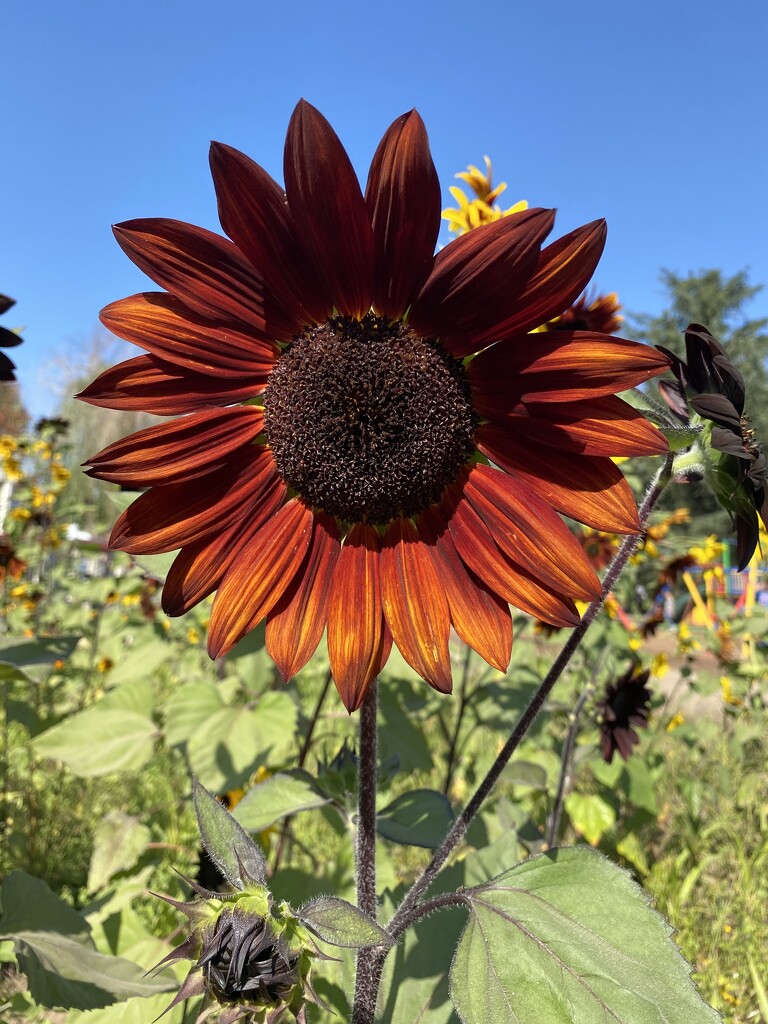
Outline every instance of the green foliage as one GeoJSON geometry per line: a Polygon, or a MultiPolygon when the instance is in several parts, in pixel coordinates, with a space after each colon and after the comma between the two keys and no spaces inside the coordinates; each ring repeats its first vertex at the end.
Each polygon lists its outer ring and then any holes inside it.
{"type": "Polygon", "coordinates": [[[464,1024],[479,1024],[512,1018],[523,1024],[555,1024],[565,1019],[576,1024],[619,1022],[631,1024],[696,1024],[720,1019],[702,1000],[689,979],[689,970],[670,937],[672,928],[648,907],[648,899],[628,875],[592,851],[560,850],[531,859],[482,886],[463,893],[471,914],[451,966],[451,996],[464,1024]]]}

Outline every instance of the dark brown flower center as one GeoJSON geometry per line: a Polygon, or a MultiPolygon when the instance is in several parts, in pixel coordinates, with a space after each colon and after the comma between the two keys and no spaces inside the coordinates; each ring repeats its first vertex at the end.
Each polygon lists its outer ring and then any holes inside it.
{"type": "Polygon", "coordinates": [[[338,316],[295,337],[272,371],[264,397],[266,435],[282,478],[306,501],[346,522],[365,521],[382,524],[400,515],[412,516],[437,500],[472,454],[475,419],[463,366],[431,340],[418,337],[404,325],[368,313],[361,321],[338,316]]]}

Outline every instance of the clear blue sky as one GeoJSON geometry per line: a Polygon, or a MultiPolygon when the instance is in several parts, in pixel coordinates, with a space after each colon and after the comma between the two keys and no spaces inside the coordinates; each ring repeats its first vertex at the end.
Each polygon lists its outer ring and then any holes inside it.
{"type": "MultiPolygon", "coordinates": [[[[630,310],[656,312],[664,305],[657,272],[662,265],[679,272],[714,266],[730,273],[749,265],[753,283],[768,283],[766,171],[768,164],[765,73],[768,4],[761,0],[725,4],[702,0],[584,1],[540,0],[492,5],[426,0],[297,0],[293,4],[247,0],[43,0],[4,6],[0,82],[3,136],[0,289],[18,300],[3,324],[24,327],[25,344],[14,351],[25,401],[35,416],[52,409],[57,357],[88,347],[102,305],[149,286],[113,241],[110,224],[133,217],[169,216],[217,229],[215,198],[206,165],[209,139],[242,148],[281,180],[283,138],[292,107],[302,95],[325,113],[347,147],[362,179],[381,133],[396,116],[415,105],[425,119],[446,198],[454,173],[490,154],[497,178],[509,181],[508,198],[559,208],[556,235],[601,215],[609,222],[608,248],[594,281],[604,290],[616,290],[630,310]]],[[[752,303],[751,316],[768,315],[768,292],[752,303]]]]}

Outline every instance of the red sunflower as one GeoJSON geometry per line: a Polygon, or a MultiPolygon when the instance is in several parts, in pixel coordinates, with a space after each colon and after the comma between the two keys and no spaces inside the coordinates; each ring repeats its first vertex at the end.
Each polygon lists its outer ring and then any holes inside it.
{"type": "Polygon", "coordinates": [[[529,209],[460,236],[435,255],[442,199],[423,124],[415,111],[396,119],[375,152],[364,194],[339,138],[319,112],[302,100],[291,118],[285,146],[285,190],[246,155],[214,143],[211,164],[222,226],[232,241],[198,227],[163,219],[129,221],[114,230],[127,255],[165,291],[138,294],[107,306],[101,320],[112,332],[148,352],[106,371],[78,397],[95,405],[181,417],[118,441],[90,459],[90,475],[128,487],[147,488],[114,525],[110,546],[138,554],[180,550],[164,585],[163,608],[178,616],[216,590],[208,636],[211,657],[223,655],[266,617],[266,648],[287,680],[307,663],[326,629],[331,671],[347,709],[357,708],[395,643],[414,670],[441,692],[451,690],[450,628],[500,671],[507,668],[513,639],[509,603],[558,626],[578,622],[575,602],[599,595],[600,582],[559,512],[606,532],[632,532],[639,528],[633,496],[610,456],[657,455],[668,447],[660,432],[614,394],[663,372],[669,361],[651,347],[591,332],[527,333],[566,310],[589,282],[605,242],[605,223],[597,220],[542,248],[555,220],[552,210],[529,209]]]}

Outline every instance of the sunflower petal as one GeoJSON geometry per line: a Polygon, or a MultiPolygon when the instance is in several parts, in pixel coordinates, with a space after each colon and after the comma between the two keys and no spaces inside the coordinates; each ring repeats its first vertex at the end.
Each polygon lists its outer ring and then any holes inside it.
{"type": "Polygon", "coordinates": [[[342,700],[350,714],[360,706],[370,683],[381,669],[383,654],[387,645],[380,589],[380,540],[375,528],[358,522],[349,532],[342,547],[333,580],[328,613],[327,638],[331,672],[342,700]]]}
{"type": "Polygon", "coordinates": [[[426,280],[431,270],[441,220],[441,193],[436,171],[430,153],[426,131],[422,120],[415,110],[396,120],[386,132],[374,156],[369,173],[365,197],[373,229],[375,264],[373,306],[378,314],[399,320],[411,304],[426,280]]]}
{"type": "Polygon", "coordinates": [[[601,584],[577,539],[545,502],[527,489],[523,480],[487,466],[475,465],[469,473],[464,488],[464,495],[489,529],[496,543],[505,554],[531,575],[553,590],[577,599],[591,601],[601,595],[601,584]]]}
{"type": "Polygon", "coordinates": [[[221,582],[213,605],[209,629],[208,648],[211,657],[216,658],[229,652],[238,641],[255,627],[275,605],[292,581],[303,561],[311,537],[313,514],[311,509],[295,497],[289,501],[256,532],[239,550],[236,558],[221,582]]]}
{"type": "Polygon", "coordinates": [[[450,348],[457,354],[468,354],[503,338],[528,332],[546,323],[563,312],[581,293],[589,282],[598,263],[604,247],[607,234],[605,220],[596,220],[567,234],[541,251],[537,265],[508,315],[501,317],[487,330],[463,341],[462,346],[450,348]]]}
{"type": "Polygon", "coordinates": [[[233,457],[225,467],[197,480],[153,488],[143,494],[124,511],[115,523],[109,542],[110,547],[136,554],[146,554],[168,552],[200,540],[206,534],[226,528],[242,514],[242,508],[275,478],[277,472],[270,452],[261,446],[246,454],[233,457]]]}
{"type": "Polygon", "coordinates": [[[159,360],[151,356],[138,356],[115,365],[102,373],[76,397],[80,400],[95,406],[128,411],[144,411],[160,416],[173,416],[191,413],[206,407],[228,405],[253,398],[263,391],[266,381],[255,376],[251,379],[236,378],[227,380],[192,372],[159,360]]]}
{"type": "Polygon", "coordinates": [[[451,622],[458,636],[487,662],[502,672],[507,672],[511,656],[513,636],[511,615],[508,605],[492,591],[468,568],[458,555],[444,518],[437,508],[433,506],[421,513],[418,522],[419,533],[427,544],[431,545],[438,574],[448,600],[451,622]]]}
{"type": "Polygon", "coordinates": [[[336,308],[344,315],[361,318],[371,307],[373,279],[373,236],[360,186],[348,155],[330,124],[313,106],[302,99],[295,109],[290,122],[285,144],[284,171],[289,208],[301,230],[314,271],[323,280],[336,308]]]}
{"type": "Polygon", "coordinates": [[[640,532],[640,527],[634,496],[620,470],[609,458],[563,454],[551,448],[539,447],[533,460],[530,445],[510,432],[491,424],[482,424],[476,432],[476,442],[479,450],[495,464],[513,473],[557,511],[597,529],[619,533],[640,532]]]}
{"type": "Polygon", "coordinates": [[[659,455],[668,452],[668,444],[663,434],[637,410],[616,396],[610,395],[579,402],[524,403],[510,410],[508,404],[500,400],[496,401],[487,396],[483,399],[483,408],[478,410],[532,446],[543,445],[562,451],[594,456],[624,456],[659,455]]]}
{"type": "Polygon", "coordinates": [[[215,591],[245,542],[286,502],[287,487],[276,474],[265,487],[256,491],[247,505],[241,506],[241,516],[226,529],[214,536],[210,535],[183,547],[170,567],[162,590],[162,607],[166,614],[173,617],[182,615],[215,591]]]}
{"type": "Polygon", "coordinates": [[[241,406],[232,408],[206,410],[175,421],[143,429],[115,442],[88,460],[88,475],[126,487],[137,489],[194,479],[227,465],[234,451],[251,443],[263,428],[263,410],[257,407],[241,406]]]}
{"type": "Polygon", "coordinates": [[[490,396],[509,405],[518,401],[539,402],[575,401],[615,393],[638,385],[670,368],[668,359],[654,347],[608,335],[578,331],[564,332],[512,336],[479,354],[468,366],[468,376],[475,395],[475,406],[481,410],[484,396],[490,396]]]}
{"type": "Polygon", "coordinates": [[[289,681],[311,658],[319,643],[326,625],[331,586],[340,551],[339,530],[335,519],[321,512],[315,512],[312,537],[304,562],[294,580],[268,615],[266,627],[266,648],[285,681],[289,681]]]}
{"type": "Polygon", "coordinates": [[[112,303],[101,312],[100,320],[113,334],[142,348],[168,363],[199,373],[224,378],[260,380],[264,385],[277,357],[277,349],[273,342],[235,329],[230,325],[223,326],[193,312],[175,297],[165,293],[141,293],[112,303]]]}
{"type": "Polygon", "coordinates": [[[210,164],[218,201],[219,217],[223,229],[263,277],[272,293],[286,312],[294,318],[296,326],[326,320],[331,311],[332,301],[304,258],[298,239],[301,225],[296,224],[286,202],[285,192],[263,168],[234,148],[213,142],[210,151],[210,164]]]}
{"type": "Polygon", "coordinates": [[[465,355],[476,350],[473,338],[491,330],[500,317],[508,316],[517,306],[517,299],[536,264],[542,242],[554,224],[554,211],[534,208],[504,218],[471,231],[454,240],[435,257],[432,272],[412,308],[409,317],[409,325],[420,334],[440,337],[444,345],[455,355],[465,355]]]}
{"type": "Polygon", "coordinates": [[[131,220],[115,226],[113,230],[117,241],[132,261],[154,281],[179,299],[193,311],[209,319],[225,318],[245,324],[262,336],[288,340],[295,332],[295,320],[273,307],[261,278],[232,242],[205,229],[179,221],[160,218],[131,220]]]}
{"type": "Polygon", "coordinates": [[[460,499],[456,504],[449,519],[448,526],[458,554],[470,569],[504,600],[532,615],[557,626],[574,626],[580,621],[576,606],[571,599],[552,590],[528,575],[521,566],[513,562],[499,549],[486,525],[473,509],[468,501],[460,499]]]}
{"type": "Polygon", "coordinates": [[[395,643],[408,664],[435,689],[445,693],[451,692],[452,684],[449,648],[450,614],[444,590],[435,568],[430,549],[423,541],[411,519],[400,518],[390,523],[385,533],[381,554],[381,591],[384,614],[395,643]]]}

